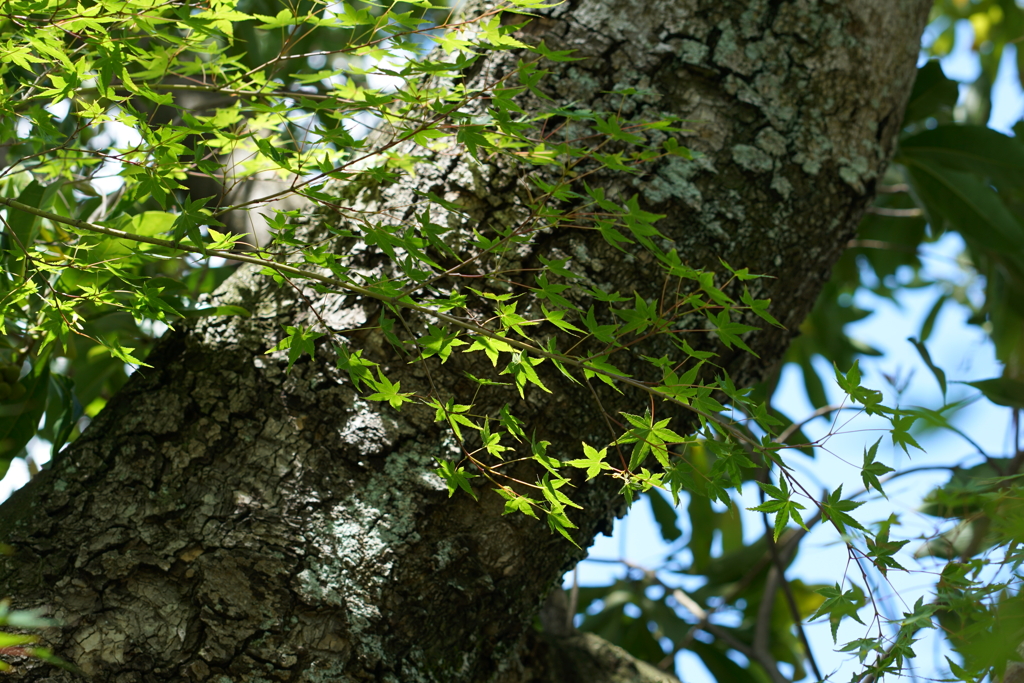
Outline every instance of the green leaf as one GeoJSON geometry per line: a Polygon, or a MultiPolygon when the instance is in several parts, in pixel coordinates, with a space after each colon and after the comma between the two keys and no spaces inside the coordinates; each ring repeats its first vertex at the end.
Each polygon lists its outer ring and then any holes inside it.
{"type": "Polygon", "coordinates": [[[896,569],[902,571],[907,571],[893,556],[909,543],[909,540],[897,541],[889,541],[890,528],[899,522],[895,514],[891,514],[887,520],[879,524],[880,529],[874,538],[867,536],[866,541],[868,549],[868,557],[885,578],[889,569],[896,569]]]}
{"type": "Polygon", "coordinates": [[[362,358],[363,349],[350,353],[346,346],[333,346],[337,359],[336,363],[338,368],[348,373],[349,377],[357,391],[361,389],[363,383],[369,384],[373,381],[371,369],[376,368],[377,364],[367,359],[362,358]]]}
{"type": "Polygon", "coordinates": [[[542,255],[538,255],[539,260],[553,273],[558,276],[568,279],[574,279],[580,277],[565,267],[569,259],[547,259],[542,255]]]}
{"type": "Polygon", "coordinates": [[[934,59],[927,62],[918,69],[917,75],[904,117],[904,125],[935,115],[943,110],[950,111],[956,104],[959,97],[959,91],[958,84],[944,75],[939,61],[934,59]]]}
{"type": "Polygon", "coordinates": [[[598,357],[587,360],[583,369],[585,378],[590,379],[596,377],[619,393],[623,393],[617,385],[615,381],[615,376],[627,377],[631,376],[609,363],[607,354],[598,357]]]}
{"type": "Polygon", "coordinates": [[[537,519],[537,515],[534,509],[536,507],[540,507],[540,502],[534,499],[519,494],[509,489],[499,488],[494,490],[506,500],[503,515],[519,512],[537,519]]]}
{"type": "Polygon", "coordinates": [[[657,301],[646,302],[639,293],[635,293],[635,308],[613,309],[615,314],[622,318],[627,324],[617,332],[619,336],[634,332],[638,334],[642,333],[653,325],[657,326],[661,321],[657,311],[657,301]]]}
{"type": "Polygon", "coordinates": [[[981,391],[983,395],[995,404],[1018,409],[1024,409],[1024,382],[1005,376],[1001,377],[964,383],[981,391]]]}
{"type": "Polygon", "coordinates": [[[517,350],[499,337],[504,337],[504,334],[498,334],[497,337],[483,336],[471,336],[473,342],[466,351],[468,353],[476,351],[483,351],[487,357],[491,360],[492,366],[496,367],[500,353],[513,353],[517,350]]]}
{"type": "Polygon", "coordinates": [[[410,401],[409,397],[413,395],[412,393],[400,393],[400,381],[392,384],[388,378],[382,373],[378,366],[378,373],[379,381],[375,382],[371,379],[367,380],[375,392],[367,397],[369,400],[382,401],[388,401],[393,408],[399,408],[402,404],[410,401]]]}
{"type": "Polygon", "coordinates": [[[65,375],[51,374],[46,413],[46,429],[51,442],[51,458],[55,457],[67,442],[84,411],[75,392],[75,385],[73,380],[65,375]]]}
{"type": "Polygon", "coordinates": [[[856,588],[843,592],[838,583],[831,587],[824,587],[816,591],[826,599],[821,605],[807,620],[812,621],[826,615],[829,616],[833,641],[837,641],[838,628],[842,619],[848,616],[863,624],[858,614],[858,610],[864,603],[863,592],[856,588]]]}
{"type": "Polygon", "coordinates": [[[576,547],[580,548],[579,544],[572,537],[569,532],[570,529],[577,528],[562,511],[549,510],[546,517],[549,527],[552,531],[556,531],[576,547]]]}
{"type": "Polygon", "coordinates": [[[287,336],[276,345],[264,352],[268,354],[280,350],[289,349],[287,370],[289,371],[296,361],[304,354],[309,354],[311,358],[315,355],[315,348],[314,341],[324,335],[302,326],[298,327],[286,326],[287,336]]]}
{"type": "Polygon", "coordinates": [[[597,339],[607,344],[614,344],[615,340],[612,335],[617,329],[617,325],[601,325],[596,321],[594,308],[592,305],[583,319],[583,322],[592,335],[597,339]]]}
{"type": "Polygon", "coordinates": [[[575,306],[561,295],[564,291],[570,289],[570,285],[552,283],[548,281],[546,274],[541,273],[536,279],[536,283],[538,290],[534,293],[537,298],[549,301],[554,305],[567,309],[575,310],[575,306]]]}
{"type": "Polygon", "coordinates": [[[111,338],[103,341],[102,346],[114,357],[126,364],[145,367],[153,367],[148,364],[133,356],[132,353],[135,349],[132,347],[123,347],[116,338],[111,338]]]}
{"type": "MultiPolygon", "coordinates": [[[[561,310],[549,311],[542,303],[541,308],[546,320],[563,331],[570,333],[583,333],[583,330],[564,320],[567,311],[561,310]]],[[[548,341],[555,342],[553,338],[548,341]]]]}
{"type": "Polygon", "coordinates": [[[20,380],[26,391],[23,398],[13,403],[0,404],[0,469],[6,470],[11,458],[18,455],[36,433],[46,406],[49,389],[49,362],[45,359],[37,359],[32,371],[20,380]]]}
{"type": "Polygon", "coordinates": [[[894,471],[893,469],[881,463],[875,462],[878,447],[881,440],[881,436],[869,449],[865,448],[861,472],[862,480],[866,490],[873,488],[887,498],[887,497],[880,484],[878,477],[894,471]]]}
{"type": "Polygon", "coordinates": [[[785,330],[783,325],[769,313],[767,310],[772,301],[768,300],[754,300],[748,289],[745,285],[741,298],[741,302],[750,308],[750,310],[768,323],[785,330]]]}
{"type": "Polygon", "coordinates": [[[882,396],[881,392],[863,387],[860,383],[861,376],[859,368],[859,361],[855,361],[846,375],[839,371],[838,367],[834,366],[837,383],[844,392],[853,400],[861,403],[868,415],[890,413],[891,409],[881,404],[882,396]]]}
{"type": "Polygon", "coordinates": [[[890,432],[893,444],[902,447],[905,453],[909,454],[907,447],[909,445],[923,451],[921,447],[911,435],[910,430],[919,418],[918,415],[912,412],[902,412],[891,417],[892,428],[890,432]]]}
{"type": "Polygon", "coordinates": [[[480,433],[483,448],[491,455],[499,459],[503,459],[502,454],[510,448],[500,445],[501,433],[491,433],[489,425],[489,419],[485,418],[480,433]]]}
{"type": "Polygon", "coordinates": [[[428,335],[420,338],[417,342],[422,350],[421,360],[437,355],[444,364],[449,358],[454,348],[467,343],[457,338],[459,333],[450,333],[434,325],[429,325],[428,335]]]}
{"type": "Polygon", "coordinates": [[[615,442],[619,444],[634,444],[633,450],[630,461],[630,469],[634,470],[641,465],[649,453],[653,455],[664,468],[670,468],[668,449],[667,445],[686,442],[686,438],[676,433],[667,427],[670,417],[655,423],[651,413],[648,409],[643,417],[627,413],[621,413],[632,426],[615,442]]]}
{"type": "MultiPolygon", "coordinates": [[[[573,501],[564,493],[560,489],[567,486],[571,487],[569,480],[559,475],[555,475],[555,480],[550,473],[545,473],[540,482],[540,489],[547,501],[555,508],[566,506],[581,509],[583,508],[573,501]]],[[[577,528],[573,526],[570,528],[577,528]]]]}
{"type": "Polygon", "coordinates": [[[808,529],[798,510],[806,509],[803,505],[790,499],[791,494],[785,477],[780,477],[780,487],[758,481],[759,486],[771,499],[755,507],[747,508],[748,510],[766,513],[776,513],[773,536],[776,543],[788,524],[789,519],[793,519],[801,528],[808,529]]]}
{"type": "Polygon", "coordinates": [[[499,423],[515,440],[520,441],[525,438],[524,423],[518,418],[511,413],[508,404],[504,404],[500,410],[499,423]]]}
{"type": "Polygon", "coordinates": [[[730,320],[730,315],[728,310],[723,310],[716,314],[708,312],[708,318],[714,323],[716,332],[720,341],[730,350],[734,345],[758,358],[757,354],[752,351],[739,336],[758,328],[730,320]]]}
{"type": "Polygon", "coordinates": [[[946,220],[959,231],[968,243],[983,250],[996,261],[1004,263],[1019,274],[1024,272],[1024,229],[989,184],[973,174],[949,169],[927,157],[917,157],[908,155],[900,158],[906,167],[911,185],[922,202],[933,226],[943,226],[946,220]]]}
{"type": "Polygon", "coordinates": [[[604,461],[607,454],[607,448],[598,451],[585,442],[583,444],[585,459],[579,459],[567,461],[566,464],[577,468],[587,469],[587,480],[592,479],[602,471],[612,469],[610,465],[604,461]]]}
{"type": "Polygon", "coordinates": [[[541,55],[545,59],[555,62],[570,62],[585,59],[584,57],[575,57],[571,56],[575,50],[566,50],[558,51],[549,49],[543,40],[535,46],[528,46],[529,50],[541,55]]]}
{"type": "Polygon", "coordinates": [[[499,374],[511,374],[521,397],[524,398],[524,389],[527,384],[534,384],[547,393],[552,393],[541,381],[535,369],[539,365],[546,359],[542,358],[532,360],[525,351],[514,351],[508,366],[499,374]]]}
{"type": "Polygon", "coordinates": [[[934,604],[923,604],[923,597],[919,597],[916,601],[912,612],[904,612],[903,618],[900,622],[901,630],[907,629],[908,630],[916,631],[922,628],[935,628],[931,618],[940,607],[934,604]]]}
{"type": "Polygon", "coordinates": [[[863,531],[868,531],[857,520],[847,514],[865,503],[842,499],[842,484],[837,489],[827,496],[821,504],[822,520],[831,521],[841,534],[847,534],[847,526],[863,531]]]}
{"type": "MultiPolygon", "coordinates": [[[[5,227],[10,229],[17,244],[11,244],[10,249],[11,254],[17,259],[24,259],[24,250],[32,253],[41,218],[35,214],[11,208],[9,209],[5,227]]],[[[57,190],[60,189],[62,183],[56,182],[45,185],[33,179],[18,196],[17,201],[30,207],[42,210],[49,210],[57,190]]]]}
{"type": "MultiPolygon", "coordinates": [[[[885,650],[881,645],[877,638],[863,638],[853,640],[845,644],[839,651],[842,652],[856,652],[859,660],[862,664],[871,653],[884,654],[885,650]]],[[[833,636],[835,641],[835,634],[833,636]]]]}
{"type": "Polygon", "coordinates": [[[1024,146],[1017,139],[983,126],[960,124],[945,124],[910,136],[899,141],[901,158],[913,159],[915,164],[939,165],[954,171],[974,173],[1010,187],[1017,188],[1024,186],[1024,146]]]}
{"type": "Polygon", "coordinates": [[[189,247],[197,250],[205,256],[207,247],[199,227],[205,225],[222,225],[219,221],[215,220],[208,209],[202,208],[213,198],[209,196],[194,199],[186,196],[182,201],[180,214],[174,219],[172,226],[172,239],[179,243],[187,236],[191,242],[189,247]]]}
{"type": "Polygon", "coordinates": [[[678,515],[675,509],[658,489],[653,488],[646,492],[650,502],[653,515],[659,527],[660,533],[666,543],[673,543],[683,534],[677,525],[678,515]]]}
{"type": "Polygon", "coordinates": [[[553,456],[547,454],[547,448],[551,443],[547,441],[531,441],[531,458],[539,463],[547,470],[551,473],[557,476],[561,476],[559,470],[563,463],[553,456]]]}
{"type": "Polygon", "coordinates": [[[461,489],[467,493],[475,500],[478,497],[468,481],[478,475],[467,474],[464,467],[458,466],[454,463],[446,460],[441,460],[438,467],[433,471],[439,476],[444,479],[448,487],[449,493],[449,497],[452,497],[457,489],[461,489]]]}
{"type": "Polygon", "coordinates": [[[481,429],[470,420],[467,414],[473,406],[465,404],[456,404],[453,398],[449,398],[445,404],[441,404],[436,398],[430,398],[425,401],[428,406],[435,408],[435,422],[447,422],[455,434],[457,439],[462,443],[463,439],[460,425],[467,426],[475,430],[481,429]]]}

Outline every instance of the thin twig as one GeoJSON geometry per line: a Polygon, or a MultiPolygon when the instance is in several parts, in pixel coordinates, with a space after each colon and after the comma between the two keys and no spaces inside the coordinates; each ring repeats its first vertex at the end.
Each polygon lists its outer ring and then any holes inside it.
{"type": "Polygon", "coordinates": [[[751,661],[760,663],[774,683],[790,683],[780,672],[774,659],[767,653],[760,653],[746,645],[734,637],[727,631],[716,625],[708,623],[705,627],[707,631],[726,642],[729,646],[743,654],[751,661]]]}
{"type": "Polygon", "coordinates": [[[919,208],[912,208],[906,209],[869,206],[866,213],[888,217],[907,218],[914,218],[923,216],[923,210],[919,208]]]}
{"type": "Polygon", "coordinates": [[[814,411],[811,415],[798,422],[794,422],[783,431],[779,436],[773,440],[777,443],[783,443],[794,433],[800,429],[806,424],[816,418],[834,412],[845,409],[857,409],[853,406],[841,405],[828,405],[814,411]]]}
{"type": "MultiPolygon", "coordinates": [[[[805,649],[806,655],[816,679],[821,682],[823,679],[804,629],[802,623],[802,618],[790,585],[785,576],[785,564],[795,552],[796,548],[792,545],[787,545],[787,556],[784,561],[780,554],[771,529],[766,512],[762,514],[769,548],[780,585],[786,598],[798,635],[805,649]]],[[[772,602],[773,595],[766,591],[765,603],[772,602]]]]}
{"type": "Polygon", "coordinates": [[[567,632],[572,632],[574,628],[574,617],[577,608],[579,593],[578,570],[578,563],[573,569],[573,582],[569,597],[569,606],[567,612],[567,632]]]}
{"type": "Polygon", "coordinates": [[[867,248],[907,252],[918,256],[918,249],[913,246],[900,244],[879,240],[857,239],[851,239],[847,244],[847,248],[867,248]]]}

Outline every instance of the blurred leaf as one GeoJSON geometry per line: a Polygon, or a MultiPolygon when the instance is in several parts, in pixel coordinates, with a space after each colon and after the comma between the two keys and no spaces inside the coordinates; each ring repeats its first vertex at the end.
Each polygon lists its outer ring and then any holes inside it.
{"type": "Polygon", "coordinates": [[[47,401],[46,422],[44,429],[39,434],[44,438],[48,438],[51,442],[51,457],[55,457],[67,442],[80,418],[84,413],[83,407],[74,391],[74,381],[65,375],[51,374],[49,394],[47,401]]]}
{"type": "Polygon", "coordinates": [[[665,653],[653,635],[648,627],[648,620],[642,617],[636,619],[627,616],[623,616],[622,636],[619,645],[635,657],[655,665],[664,658],[665,653]]]}
{"type": "Polygon", "coordinates": [[[950,300],[949,294],[942,294],[936,300],[926,317],[922,325],[919,335],[920,343],[926,342],[931,335],[936,321],[941,310],[945,303],[950,300]]]}
{"type": "Polygon", "coordinates": [[[666,654],[649,629],[648,624],[652,617],[644,613],[643,606],[652,604],[644,595],[643,586],[637,582],[620,581],[615,583],[612,591],[603,597],[603,607],[598,613],[586,615],[580,627],[581,630],[592,632],[625,649],[634,656],[647,662],[658,663],[666,654]],[[638,618],[627,615],[624,608],[630,604],[641,610],[641,616],[638,618]]]}
{"type": "Polygon", "coordinates": [[[715,646],[695,640],[687,647],[697,654],[710,673],[721,683],[731,682],[736,683],[764,683],[761,679],[753,675],[751,671],[740,666],[726,655],[722,650],[715,646]]]}
{"type": "Polygon", "coordinates": [[[4,471],[8,465],[11,457],[18,455],[35,434],[46,404],[49,387],[49,365],[45,359],[38,359],[32,371],[20,380],[26,390],[23,400],[14,403],[0,404],[0,458],[4,459],[4,471]]]}
{"type": "Polygon", "coordinates": [[[981,450],[975,443],[970,436],[951,422],[951,418],[961,409],[973,402],[972,399],[964,399],[943,406],[937,410],[927,408],[919,406],[910,406],[903,409],[904,413],[915,416],[920,419],[915,425],[916,432],[922,434],[939,429],[948,430],[962,437],[965,441],[974,445],[979,451],[981,450]]]}
{"type": "Polygon", "coordinates": [[[233,305],[224,305],[197,309],[189,309],[180,311],[183,318],[190,318],[216,316],[239,316],[245,318],[251,317],[250,311],[242,307],[233,305]]]}
{"type": "Polygon", "coordinates": [[[1010,661],[1019,661],[1020,655],[1018,649],[1024,635],[1024,598],[1019,595],[1004,594],[996,606],[987,612],[986,618],[977,620],[962,631],[956,641],[957,649],[963,656],[967,665],[976,669],[994,669],[999,676],[1010,661]]]}
{"type": "Polygon", "coordinates": [[[662,538],[669,543],[675,541],[683,534],[677,525],[678,512],[657,488],[652,488],[647,493],[654,517],[659,527],[662,538]]]}
{"type": "Polygon", "coordinates": [[[706,568],[711,557],[716,521],[718,516],[712,510],[710,499],[705,496],[691,494],[688,509],[691,533],[688,548],[692,556],[692,566],[695,571],[700,572],[706,568]]]}
{"type": "Polygon", "coordinates": [[[737,507],[732,508],[716,514],[717,520],[717,526],[721,532],[722,550],[723,553],[730,553],[742,547],[743,545],[743,519],[742,515],[737,507]]]}
{"type": "Polygon", "coordinates": [[[951,110],[956,104],[959,94],[958,84],[945,76],[938,60],[932,60],[927,62],[918,69],[917,75],[906,111],[904,115],[904,125],[932,116],[943,109],[951,110]]]}
{"type": "Polygon", "coordinates": [[[791,344],[785,356],[786,362],[796,362],[801,368],[808,396],[813,406],[820,409],[829,403],[821,378],[813,368],[812,361],[816,355],[844,367],[849,367],[859,355],[878,356],[879,351],[846,335],[843,331],[847,325],[867,317],[872,312],[856,307],[835,282],[830,281],[823,290],[811,313],[800,327],[801,334],[791,344]]]}
{"type": "MultiPolygon", "coordinates": [[[[899,268],[906,266],[916,270],[922,265],[917,252],[927,236],[927,223],[924,216],[888,215],[881,213],[867,213],[858,227],[857,239],[860,246],[850,250],[841,260],[867,261],[881,282],[871,289],[880,296],[891,297],[889,279],[895,277],[899,268]]],[[[875,209],[905,211],[918,209],[912,197],[906,191],[879,195],[874,202],[875,209]]],[[[851,277],[846,287],[866,286],[861,280],[859,268],[852,264],[845,269],[851,277]]]]}
{"type": "Polygon", "coordinates": [[[946,220],[960,232],[967,242],[982,247],[994,259],[1011,266],[1017,274],[1024,273],[1024,230],[1000,199],[993,189],[973,174],[951,170],[926,158],[904,155],[901,159],[906,166],[910,180],[915,192],[921,200],[933,223],[941,224],[946,220]]]}
{"type": "Polygon", "coordinates": [[[932,490],[925,497],[920,511],[928,515],[953,519],[970,516],[979,511],[984,500],[983,495],[992,488],[993,484],[1013,461],[1009,458],[991,458],[985,462],[968,468],[956,467],[948,482],[932,490]]]}
{"type": "Polygon", "coordinates": [[[1003,376],[1003,377],[963,383],[978,389],[993,403],[1018,409],[1024,408],[1024,382],[1003,376]]]}
{"type": "Polygon", "coordinates": [[[946,531],[927,541],[916,550],[913,555],[915,559],[919,559],[930,556],[950,560],[967,555],[969,550],[973,548],[977,551],[976,538],[980,530],[978,521],[969,522],[965,521],[958,524],[952,529],[946,531]]]}
{"type": "Polygon", "coordinates": [[[762,538],[752,544],[743,546],[733,551],[712,559],[702,571],[698,572],[693,568],[690,573],[698,573],[708,577],[707,587],[719,586],[737,581],[764,559],[768,550],[768,544],[766,538],[762,538]]]}
{"type": "Polygon", "coordinates": [[[935,377],[940,387],[942,393],[943,401],[945,401],[946,391],[947,390],[945,372],[934,364],[924,343],[919,341],[913,337],[907,339],[914,345],[922,359],[935,377]]]}
{"type": "Polygon", "coordinates": [[[912,158],[916,164],[939,165],[955,171],[976,173],[981,176],[1012,187],[1024,187],[1024,147],[1016,139],[983,126],[959,124],[948,124],[901,139],[900,144],[900,157],[912,158]]]}
{"type": "MultiPolygon", "coordinates": [[[[9,209],[6,224],[12,232],[20,245],[12,244],[11,249],[13,254],[23,258],[23,249],[32,249],[40,220],[40,216],[24,211],[9,209]]],[[[48,210],[57,191],[62,183],[56,182],[44,185],[33,179],[18,196],[17,201],[33,208],[44,210],[48,210]]]]}

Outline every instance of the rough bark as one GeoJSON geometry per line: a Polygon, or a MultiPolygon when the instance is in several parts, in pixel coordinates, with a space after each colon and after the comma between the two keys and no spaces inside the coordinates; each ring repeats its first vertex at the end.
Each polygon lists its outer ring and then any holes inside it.
{"type": "MultiPolygon", "coordinates": [[[[431,470],[448,445],[427,409],[408,408],[397,413],[361,399],[325,349],[286,372],[284,358],[263,355],[285,325],[312,320],[302,297],[243,268],[219,294],[221,300],[249,307],[252,319],[211,319],[171,334],[72,448],[3,507],[3,535],[18,551],[0,566],[1,590],[22,607],[44,605],[64,625],[47,636],[58,652],[101,681],[499,681],[503,683],[565,680],[562,665],[544,664],[534,640],[523,638],[544,594],[582,553],[532,519],[502,516],[502,500],[482,489],[479,501],[448,494],[431,470]]],[[[775,299],[774,314],[790,329],[753,334],[747,342],[761,357],[725,354],[722,362],[739,384],[764,378],[802,320],[857,223],[891,154],[913,77],[919,38],[931,0],[798,1],[650,0],[576,0],[554,8],[525,28],[554,49],[574,49],[587,60],[557,65],[543,87],[556,101],[619,109],[638,118],[668,112],[694,121],[690,146],[706,155],[699,162],[666,161],[643,177],[604,177],[600,180],[614,197],[639,192],[645,207],[668,215],[658,226],[691,265],[716,268],[718,259],[772,275],[755,295],[775,299]],[[640,94],[623,99],[603,92],[634,86],[640,94]]],[[[521,205],[514,171],[454,159],[418,175],[415,184],[464,201],[476,226],[515,218],[521,205]]],[[[571,385],[551,383],[554,394],[530,393],[512,408],[558,454],[574,455],[582,438],[608,439],[599,411],[571,385]]],[[[625,292],[654,288],[642,258],[623,258],[600,239],[583,232],[561,231],[537,240],[521,254],[524,266],[537,256],[572,257],[594,283],[625,292]]],[[[457,365],[408,365],[371,332],[355,339],[410,390],[425,387],[427,368],[440,391],[459,396],[470,390],[457,365]]],[[[619,508],[612,482],[579,486],[578,538],[585,547],[619,508]]],[[[337,329],[358,327],[378,314],[370,303],[338,296],[317,299],[321,317],[337,329]]],[[[377,210],[408,206],[409,182],[359,199],[377,210]]],[[[72,680],[66,672],[28,665],[19,670],[26,680],[72,680]]],[[[501,73],[516,56],[494,56],[471,79],[501,73]]],[[[477,399],[493,408],[509,399],[495,394],[477,399]]]]}

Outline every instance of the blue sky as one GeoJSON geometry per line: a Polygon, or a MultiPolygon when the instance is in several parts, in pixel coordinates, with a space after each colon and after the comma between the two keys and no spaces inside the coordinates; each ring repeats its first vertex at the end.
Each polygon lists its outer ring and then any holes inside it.
{"type": "MultiPolygon", "coordinates": [[[[882,357],[861,359],[866,385],[886,391],[886,401],[897,401],[885,375],[911,378],[898,403],[936,408],[942,404],[937,382],[906,338],[919,335],[922,322],[941,290],[932,287],[900,290],[896,304],[863,291],[857,295],[856,304],[875,313],[850,327],[850,334],[884,352],[882,357]]],[[[621,558],[641,567],[659,568],[668,549],[658,534],[648,503],[643,499],[616,527],[612,537],[600,537],[591,550],[591,557],[601,561],[583,561],[577,569],[580,585],[604,585],[627,572],[625,566],[614,561],[621,558]]],[[[847,463],[860,463],[864,447],[877,440],[882,425],[862,416],[847,422],[846,416],[837,424],[818,418],[804,429],[812,440],[838,428],[842,433],[829,438],[826,451],[813,460],[797,455],[792,458],[811,490],[843,486],[848,493],[862,488],[858,468],[847,463]]],[[[999,376],[1002,369],[984,332],[966,324],[967,312],[955,305],[946,305],[927,344],[934,362],[945,370],[950,380],[968,381],[999,376]]],[[[948,479],[948,471],[926,472],[902,479],[886,488],[890,500],[876,500],[859,509],[856,517],[865,522],[880,521],[896,511],[903,525],[900,538],[931,536],[948,527],[918,512],[922,495],[948,479]]],[[[849,565],[846,550],[832,529],[820,526],[807,537],[788,577],[828,585],[843,581],[846,575],[864,586],[858,569],[849,565]]],[[[890,575],[891,584],[874,586],[885,616],[898,618],[922,594],[928,600],[939,564],[929,559],[918,561],[911,556],[921,541],[913,540],[900,560],[912,573],[890,575]]],[[[983,460],[967,442],[945,433],[922,436],[919,440],[925,451],[905,455],[883,439],[879,459],[896,468],[932,465],[975,464],[983,460]]],[[[960,412],[954,424],[967,432],[989,453],[1004,454],[1011,442],[1010,411],[981,399],[960,412]]],[[[994,90],[990,126],[1012,136],[1011,126],[1024,115],[1024,95],[1018,77],[1014,45],[1006,48],[994,90]]],[[[826,620],[805,627],[822,674],[846,682],[857,669],[857,659],[836,652],[826,620]]],[[[964,20],[957,25],[957,50],[941,62],[948,77],[965,83],[975,80],[981,68],[969,48],[973,41],[971,25],[964,20]]],[[[785,368],[774,402],[795,420],[812,413],[797,368],[785,368]]],[[[931,273],[956,277],[962,272],[955,260],[964,246],[957,235],[948,235],[923,253],[924,267],[931,273]]],[[[941,677],[945,664],[941,639],[927,637],[917,646],[912,675],[922,678],[941,677]]],[[[679,663],[685,683],[703,683],[713,681],[695,655],[683,654],[679,663]]],[[[839,631],[839,647],[846,640],[873,636],[876,631],[847,621],[839,631]]],[[[756,540],[764,531],[756,513],[743,512],[747,540],[756,540]]],[[[975,389],[950,383],[948,401],[977,395],[975,389]]],[[[659,577],[669,585],[687,586],[689,577],[659,571],[659,577]]],[[[758,504],[756,487],[748,486],[743,492],[743,507],[758,504]]],[[[843,395],[833,383],[828,394],[838,403],[843,395]]],[[[823,377],[829,377],[832,369],[822,362],[823,377]]],[[[566,575],[566,587],[572,586],[573,574],[566,575]]],[[[690,532],[684,528],[683,542],[690,532]]]]}

